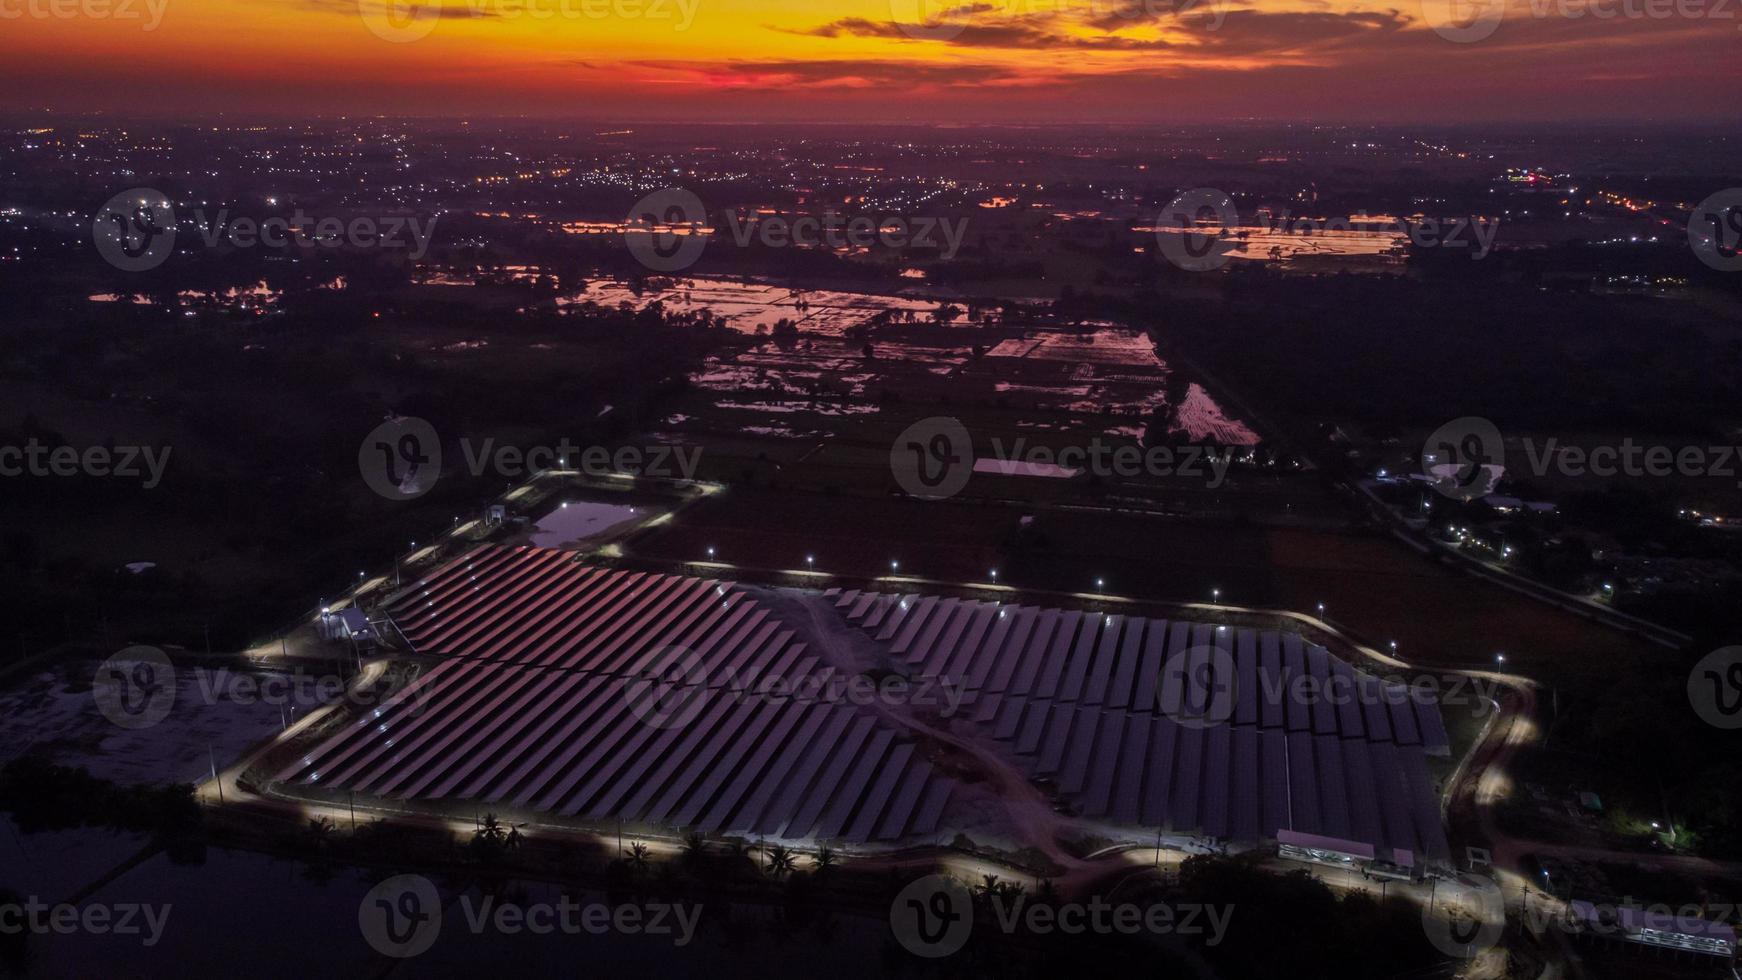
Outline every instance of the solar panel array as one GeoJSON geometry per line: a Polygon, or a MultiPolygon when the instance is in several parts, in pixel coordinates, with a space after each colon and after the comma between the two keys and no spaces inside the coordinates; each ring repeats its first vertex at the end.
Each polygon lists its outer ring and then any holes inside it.
{"type": "Polygon", "coordinates": [[[766,608],[731,583],[579,565],[570,551],[487,546],[434,571],[390,600],[385,612],[413,650],[447,658],[394,697],[277,773],[280,781],[385,798],[484,802],[598,821],[619,819],[705,832],[858,842],[893,840],[936,832],[952,783],[936,774],[910,738],[866,710],[839,699],[787,699],[736,695],[728,682],[734,678],[821,679],[831,672],[766,608]]]}
{"type": "Polygon", "coordinates": [[[958,685],[972,701],[971,716],[1035,777],[1047,777],[1085,817],[1252,842],[1291,830],[1445,858],[1448,848],[1425,755],[1450,753],[1437,703],[1402,686],[1363,674],[1297,634],[937,597],[845,591],[834,594],[844,616],[884,644],[915,675],[958,685]],[[1219,705],[1211,693],[1214,683],[1190,683],[1222,674],[1227,694],[1219,705]]]}

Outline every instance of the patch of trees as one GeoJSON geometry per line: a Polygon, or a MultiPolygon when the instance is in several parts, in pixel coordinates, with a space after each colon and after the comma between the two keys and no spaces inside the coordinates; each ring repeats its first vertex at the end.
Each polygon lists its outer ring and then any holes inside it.
{"type": "Polygon", "coordinates": [[[0,808],[11,814],[21,832],[32,833],[90,827],[151,833],[163,837],[180,837],[198,829],[201,815],[190,784],[124,786],[93,776],[85,768],[60,766],[27,754],[0,767],[0,808]]]}

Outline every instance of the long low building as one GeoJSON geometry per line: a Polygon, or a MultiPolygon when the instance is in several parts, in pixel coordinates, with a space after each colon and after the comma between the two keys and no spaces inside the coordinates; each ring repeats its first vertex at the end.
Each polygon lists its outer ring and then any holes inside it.
{"type": "Polygon", "coordinates": [[[1442,859],[1448,851],[1424,757],[1449,750],[1437,705],[1358,671],[1295,634],[939,597],[846,592],[778,594],[697,578],[597,567],[561,550],[485,546],[448,563],[386,601],[384,637],[439,662],[399,695],[308,750],[276,775],[285,787],[390,799],[478,803],[573,818],[789,840],[900,844],[955,832],[950,803],[976,794],[941,773],[898,711],[850,697],[763,697],[757,684],[817,692],[864,670],[818,654],[855,630],[883,671],[935,682],[966,695],[964,714],[944,719],[908,705],[912,717],[990,746],[1007,763],[1052,786],[1087,820],[1132,828],[1137,839],[1165,830],[1239,844],[1278,840],[1285,833],[1349,842],[1351,851],[1442,859]]]}

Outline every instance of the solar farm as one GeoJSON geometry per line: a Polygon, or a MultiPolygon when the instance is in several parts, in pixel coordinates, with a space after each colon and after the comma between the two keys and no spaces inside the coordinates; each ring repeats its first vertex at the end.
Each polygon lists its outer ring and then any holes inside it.
{"type": "Polygon", "coordinates": [[[960,744],[975,747],[974,764],[1003,766],[1055,795],[1066,818],[1136,842],[1164,833],[1223,847],[1259,844],[1287,831],[1437,861],[1448,852],[1426,756],[1450,752],[1435,703],[1363,673],[1292,633],[937,596],[743,587],[728,581],[601,567],[554,548],[483,546],[451,561],[393,595],[382,608],[399,646],[436,664],[390,702],[349,719],[277,766],[279,789],[324,798],[333,793],[435,804],[485,804],[579,822],[876,847],[913,846],[961,831],[983,804],[987,781],[964,767],[960,744]],[[953,715],[847,697],[764,697],[770,680],[781,690],[833,691],[828,681],[888,674],[961,692],[963,708],[953,715]]]}

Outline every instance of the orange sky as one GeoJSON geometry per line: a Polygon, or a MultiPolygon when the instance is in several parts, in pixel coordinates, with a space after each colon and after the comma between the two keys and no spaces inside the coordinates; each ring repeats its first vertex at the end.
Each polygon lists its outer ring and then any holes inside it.
{"type": "Polygon", "coordinates": [[[1742,70],[1742,5],[1692,17],[1649,17],[1647,0],[1509,0],[1491,37],[1457,44],[1429,28],[1445,21],[1445,0],[1375,4],[1338,0],[968,0],[948,11],[931,0],[433,0],[414,7],[403,0],[0,0],[0,107],[180,113],[515,115],[623,118],[941,121],[1214,121],[1236,119],[1435,121],[1514,119],[1731,120],[1742,70]],[[1564,16],[1556,12],[1573,3],[1595,3],[1618,17],[1564,16]]]}

